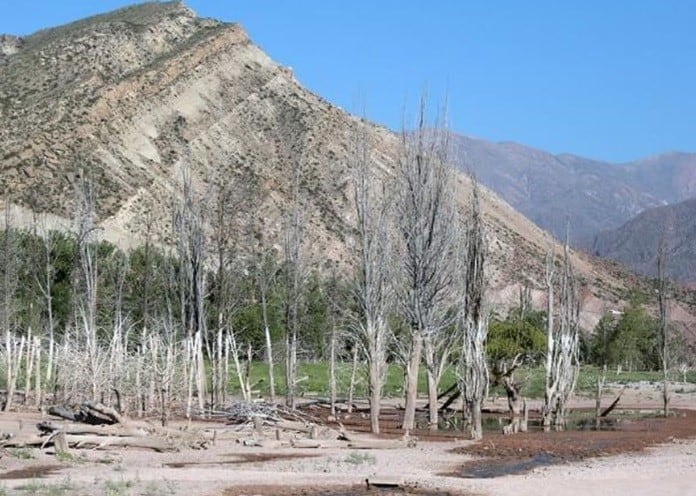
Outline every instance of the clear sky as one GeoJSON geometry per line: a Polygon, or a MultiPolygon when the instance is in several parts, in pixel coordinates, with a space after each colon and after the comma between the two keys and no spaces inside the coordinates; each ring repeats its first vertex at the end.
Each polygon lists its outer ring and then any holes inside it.
{"type": "MultiPolygon", "coordinates": [[[[356,111],[366,107],[369,118],[393,129],[400,129],[405,108],[413,109],[424,87],[434,103],[447,97],[450,126],[456,132],[497,141],[514,141],[558,153],[565,152],[618,162],[669,151],[696,151],[696,1],[686,0],[475,1],[449,0],[189,0],[185,3],[203,16],[242,23],[252,39],[275,60],[293,68],[299,82],[346,110],[356,111]]],[[[1,0],[0,5],[0,32],[22,34],[133,3],[119,0],[1,0]]]]}

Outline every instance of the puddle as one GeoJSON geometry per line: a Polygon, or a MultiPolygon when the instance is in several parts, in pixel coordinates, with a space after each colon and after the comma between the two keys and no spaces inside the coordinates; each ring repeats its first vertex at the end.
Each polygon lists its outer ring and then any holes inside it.
{"type": "Polygon", "coordinates": [[[0,480],[12,480],[27,479],[44,478],[48,476],[53,475],[63,467],[56,465],[45,465],[43,466],[28,467],[20,469],[12,470],[0,474],[0,480]]]}
{"type": "Polygon", "coordinates": [[[214,460],[203,462],[175,462],[165,463],[164,466],[171,468],[181,468],[201,466],[232,465],[254,463],[260,463],[281,460],[285,460],[314,458],[319,455],[280,454],[260,453],[231,453],[227,455],[237,459],[229,460],[214,460]]]}
{"type": "Polygon", "coordinates": [[[532,457],[522,458],[490,459],[479,460],[465,464],[462,471],[459,475],[464,478],[494,478],[509,475],[515,475],[525,473],[535,468],[553,465],[561,460],[557,457],[547,453],[540,453],[532,457]]]}

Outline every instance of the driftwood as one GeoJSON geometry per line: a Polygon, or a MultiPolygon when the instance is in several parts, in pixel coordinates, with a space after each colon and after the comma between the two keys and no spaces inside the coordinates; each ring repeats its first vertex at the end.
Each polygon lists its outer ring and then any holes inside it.
{"type": "Polygon", "coordinates": [[[48,413],[71,422],[44,421],[37,424],[38,434],[23,435],[0,441],[0,447],[36,447],[43,448],[54,446],[56,453],[65,452],[69,449],[108,449],[116,447],[126,447],[147,449],[159,452],[177,451],[181,445],[196,449],[207,448],[209,440],[202,434],[171,429],[139,427],[132,424],[115,409],[96,402],[86,402],[73,410],[63,407],[52,407],[48,413]]]}
{"type": "Polygon", "coordinates": [[[37,426],[38,430],[43,434],[47,433],[62,432],[73,435],[89,435],[112,436],[122,437],[131,436],[143,436],[147,434],[145,430],[133,426],[111,425],[94,426],[85,424],[64,423],[44,422],[40,422],[37,426]]]}
{"type": "Polygon", "coordinates": [[[365,479],[366,486],[369,491],[371,488],[384,489],[392,489],[401,488],[403,484],[402,481],[391,478],[379,477],[374,477],[371,479],[365,479]]]}
{"type": "Polygon", "coordinates": [[[104,425],[123,424],[127,423],[127,419],[121,415],[114,409],[106,406],[100,403],[92,402],[84,402],[77,410],[71,410],[62,406],[53,406],[48,409],[48,414],[67,420],[92,425],[104,425]]]}

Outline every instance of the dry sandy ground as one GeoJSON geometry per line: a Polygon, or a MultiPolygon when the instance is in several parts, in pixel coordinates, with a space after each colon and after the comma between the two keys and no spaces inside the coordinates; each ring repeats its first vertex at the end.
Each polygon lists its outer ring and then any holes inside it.
{"type": "MultiPolygon", "coordinates": [[[[513,496],[576,495],[696,495],[696,438],[678,440],[640,452],[590,459],[538,468],[521,475],[511,475],[490,479],[472,479],[451,475],[460,471],[463,463],[474,458],[470,455],[453,453],[451,449],[470,445],[469,441],[421,442],[414,448],[360,451],[345,449],[269,449],[246,447],[233,441],[219,441],[208,450],[161,454],[137,450],[75,451],[75,459],[59,461],[52,454],[38,450],[21,450],[0,460],[0,494],[24,494],[194,495],[300,494],[311,488],[364,487],[364,479],[396,481],[418,490],[431,490],[441,493],[513,496]],[[48,466],[54,468],[53,472],[44,472],[48,466]]],[[[644,408],[655,407],[659,398],[651,387],[625,392],[625,403],[644,408]]],[[[19,429],[18,418],[23,417],[21,428],[32,430],[40,415],[0,414],[0,433],[19,429]]],[[[674,398],[675,405],[696,410],[696,389],[692,386],[674,398]]]]}

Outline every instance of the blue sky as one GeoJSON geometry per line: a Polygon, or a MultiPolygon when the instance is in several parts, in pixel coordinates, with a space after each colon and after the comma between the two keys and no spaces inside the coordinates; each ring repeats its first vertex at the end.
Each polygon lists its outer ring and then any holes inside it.
{"type": "MultiPolygon", "coordinates": [[[[497,141],[515,141],[557,153],[564,152],[618,162],[669,151],[696,151],[696,2],[685,0],[480,1],[334,0],[219,0],[190,0],[186,3],[201,15],[242,23],[253,40],[278,62],[292,67],[301,83],[344,109],[354,111],[366,107],[369,118],[396,130],[401,128],[403,112],[415,107],[419,94],[425,87],[432,103],[447,98],[451,128],[457,132],[497,141]]],[[[133,3],[119,0],[25,0],[18,2],[3,1],[0,10],[0,32],[22,34],[133,3]]]]}

